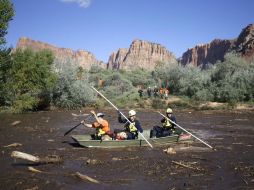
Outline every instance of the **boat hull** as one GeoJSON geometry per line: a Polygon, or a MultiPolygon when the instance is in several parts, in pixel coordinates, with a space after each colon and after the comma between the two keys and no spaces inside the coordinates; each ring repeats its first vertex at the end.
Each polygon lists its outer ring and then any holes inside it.
{"type": "MultiPolygon", "coordinates": [[[[111,148],[130,147],[138,147],[149,146],[147,142],[141,137],[137,138],[139,139],[131,140],[103,140],[105,141],[99,140],[92,140],[90,136],[91,135],[73,135],[72,138],[75,141],[80,145],[85,147],[104,148],[111,148]]],[[[169,136],[158,138],[147,138],[148,141],[154,146],[161,146],[170,144],[175,143],[179,141],[179,135],[171,135],[173,136],[169,136]]]]}

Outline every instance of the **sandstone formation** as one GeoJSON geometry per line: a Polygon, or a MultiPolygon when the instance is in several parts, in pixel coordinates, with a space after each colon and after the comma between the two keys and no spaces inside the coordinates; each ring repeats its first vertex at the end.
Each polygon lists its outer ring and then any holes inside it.
{"type": "Polygon", "coordinates": [[[251,24],[244,28],[238,37],[236,42],[235,43],[234,47],[231,49],[233,50],[237,53],[244,57],[248,59],[253,58],[254,54],[254,24],[251,24]]]}
{"type": "Polygon", "coordinates": [[[225,54],[229,52],[234,52],[247,59],[248,60],[252,59],[254,56],[254,25],[252,23],[245,28],[244,28],[240,34],[237,39],[227,40],[217,40],[219,39],[214,40],[210,43],[201,45],[198,45],[193,48],[189,48],[182,56],[180,60],[181,64],[183,65],[204,66],[204,65],[209,63],[214,64],[217,60],[223,61],[225,54]]]}
{"type": "Polygon", "coordinates": [[[39,51],[44,49],[48,49],[52,51],[55,57],[55,62],[57,62],[63,64],[69,62],[79,65],[85,69],[90,69],[92,65],[98,65],[98,66],[106,68],[106,64],[105,64],[101,61],[97,60],[94,56],[94,55],[89,52],[81,50],[74,51],[70,49],[65,48],[61,48],[55,47],[51,45],[37,41],[26,38],[20,38],[17,44],[16,48],[29,48],[35,51],[39,51]]]}
{"type": "Polygon", "coordinates": [[[124,65],[124,60],[128,52],[128,49],[122,48],[121,48],[116,52],[112,53],[109,58],[107,66],[108,69],[117,70],[119,70],[121,65],[124,65]]]}
{"type": "Polygon", "coordinates": [[[138,40],[134,40],[131,45],[129,49],[120,49],[116,52],[112,53],[109,59],[107,68],[110,69],[116,70],[120,69],[127,70],[133,70],[138,68],[142,68],[148,70],[153,70],[158,62],[163,62],[167,64],[175,64],[177,63],[176,59],[171,52],[170,52],[165,48],[159,44],[157,44],[145,41],[138,40]]]}
{"type": "Polygon", "coordinates": [[[215,62],[219,60],[222,61],[227,51],[231,48],[234,41],[230,40],[222,40],[216,39],[211,42],[212,43],[206,44],[198,45],[193,48],[188,49],[182,56],[181,60],[181,64],[184,65],[190,64],[194,66],[198,66],[203,65],[210,63],[212,64],[217,63],[215,62]]]}
{"type": "Polygon", "coordinates": [[[51,50],[55,56],[55,62],[63,64],[70,62],[81,66],[86,69],[90,69],[92,65],[98,65],[99,67],[106,68],[113,70],[117,70],[121,69],[126,70],[133,70],[138,68],[142,68],[148,70],[153,70],[158,62],[162,62],[166,64],[177,64],[178,61],[183,65],[203,66],[209,63],[214,64],[218,61],[223,61],[225,54],[229,52],[234,52],[247,59],[248,60],[254,59],[254,24],[250,24],[242,30],[237,39],[227,40],[214,39],[211,43],[199,45],[188,49],[177,61],[173,54],[164,47],[158,44],[140,40],[134,40],[131,44],[129,48],[121,48],[116,52],[112,53],[109,58],[107,65],[96,59],[94,55],[89,52],[81,50],[74,51],[66,48],[60,48],[44,43],[26,38],[20,38],[17,44],[16,48],[30,48],[36,51],[47,49],[51,50]]]}

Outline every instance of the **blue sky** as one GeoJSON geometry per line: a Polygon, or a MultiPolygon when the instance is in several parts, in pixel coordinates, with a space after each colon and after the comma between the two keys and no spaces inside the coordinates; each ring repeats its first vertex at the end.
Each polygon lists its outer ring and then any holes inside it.
{"type": "Polygon", "coordinates": [[[6,35],[7,45],[15,47],[17,42],[20,37],[26,37],[53,45],[58,47],[69,48],[73,50],[82,49],[91,52],[97,59],[107,62],[110,54],[120,48],[128,48],[134,39],[139,39],[161,44],[174,54],[178,58],[190,47],[200,44],[208,43],[214,39],[231,39],[236,38],[244,27],[251,23],[254,23],[254,0],[10,0],[14,4],[15,14],[13,19],[9,24],[8,34],[6,35]]]}

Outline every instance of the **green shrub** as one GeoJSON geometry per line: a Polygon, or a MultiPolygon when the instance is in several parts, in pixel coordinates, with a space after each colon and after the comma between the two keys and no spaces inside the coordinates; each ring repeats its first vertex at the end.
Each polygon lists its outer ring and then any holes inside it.
{"type": "Polygon", "coordinates": [[[61,65],[56,64],[55,67],[57,68],[58,72],[58,79],[53,91],[53,102],[55,106],[63,108],[71,109],[78,108],[92,104],[95,100],[95,95],[91,88],[89,86],[87,74],[86,72],[81,72],[79,67],[70,63],[69,64],[61,65]]]}
{"type": "Polygon", "coordinates": [[[26,94],[23,94],[19,96],[15,99],[13,103],[12,108],[11,108],[13,113],[23,113],[29,111],[36,111],[34,110],[38,103],[38,99],[32,96],[28,93],[24,93],[26,94]]]}
{"type": "Polygon", "coordinates": [[[50,101],[48,101],[54,85],[56,80],[56,75],[52,72],[51,67],[53,63],[53,56],[51,52],[47,51],[34,52],[30,49],[20,50],[22,49],[18,49],[11,54],[12,59],[8,64],[8,68],[1,67],[1,72],[5,69],[5,73],[3,79],[4,83],[1,86],[1,91],[6,92],[5,96],[2,96],[2,105],[7,105],[13,107],[12,111],[17,112],[24,111],[29,111],[36,110],[40,107],[45,107],[49,106],[50,101]],[[41,105],[44,103],[45,105],[41,105]]]}
{"type": "Polygon", "coordinates": [[[225,61],[216,65],[214,70],[211,75],[211,80],[215,86],[214,91],[216,101],[226,102],[247,101],[253,99],[253,79],[254,71],[253,64],[248,64],[242,59],[232,54],[228,54],[225,58],[225,61]]]}

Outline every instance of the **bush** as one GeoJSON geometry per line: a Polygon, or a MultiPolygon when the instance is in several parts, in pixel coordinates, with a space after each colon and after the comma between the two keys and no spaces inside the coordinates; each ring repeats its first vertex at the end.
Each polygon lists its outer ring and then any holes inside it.
{"type": "Polygon", "coordinates": [[[79,108],[91,104],[95,101],[95,97],[94,93],[90,87],[89,86],[87,74],[85,71],[80,70],[80,69],[77,65],[73,65],[70,63],[64,65],[60,65],[56,63],[55,67],[57,68],[58,74],[58,79],[53,91],[53,102],[55,106],[63,108],[72,109],[79,108]]]}
{"type": "Polygon", "coordinates": [[[125,78],[127,78],[127,80],[131,81],[132,85],[135,87],[139,86],[146,87],[155,85],[155,81],[154,80],[151,76],[151,73],[142,69],[139,69],[135,70],[128,72],[125,74],[125,78]]]}
{"type": "Polygon", "coordinates": [[[23,94],[17,97],[17,98],[14,102],[12,106],[12,108],[11,108],[13,113],[21,113],[31,110],[29,111],[34,111],[34,110],[37,105],[39,100],[36,98],[32,96],[28,93],[24,94],[23,94]]]}
{"type": "MultiPolygon", "coordinates": [[[[53,56],[51,52],[47,51],[34,52],[29,49],[22,50],[18,48],[11,56],[12,58],[8,65],[8,68],[5,68],[5,73],[4,78],[9,79],[4,81],[4,85],[0,88],[3,88],[0,90],[7,93],[4,97],[2,96],[3,105],[8,105],[12,107],[14,112],[28,111],[32,111],[37,109],[41,106],[43,102],[48,105],[42,105],[45,107],[49,106],[49,101],[44,100],[50,96],[56,79],[56,77],[52,71],[51,67],[53,63],[53,56]]],[[[1,71],[3,71],[3,67],[1,67],[1,71]]]]}
{"type": "Polygon", "coordinates": [[[120,73],[116,73],[114,72],[104,78],[104,82],[102,90],[105,92],[108,97],[113,98],[117,97],[118,96],[122,95],[127,92],[130,92],[133,88],[131,82],[124,78],[120,73]]]}
{"type": "Polygon", "coordinates": [[[212,92],[208,89],[201,89],[195,93],[193,97],[194,100],[201,101],[212,101],[214,100],[214,96],[212,92]]]}
{"type": "Polygon", "coordinates": [[[253,99],[254,92],[253,87],[253,81],[254,69],[253,64],[248,64],[242,59],[231,54],[229,54],[225,57],[225,61],[216,65],[214,70],[211,75],[211,80],[215,87],[214,93],[216,101],[226,102],[247,101],[253,99]]]}

